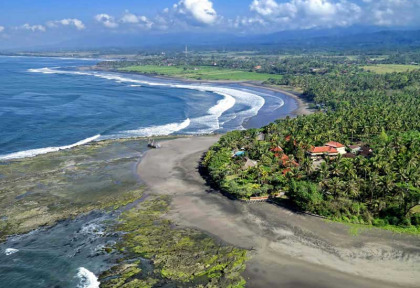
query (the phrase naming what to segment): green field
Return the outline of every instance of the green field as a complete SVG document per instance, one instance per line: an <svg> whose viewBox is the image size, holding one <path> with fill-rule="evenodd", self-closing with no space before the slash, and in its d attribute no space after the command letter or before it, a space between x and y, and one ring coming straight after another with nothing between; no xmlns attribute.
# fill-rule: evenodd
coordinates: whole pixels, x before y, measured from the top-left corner
<svg viewBox="0 0 420 288"><path fill-rule="evenodd" d="M216 67L207 67L203 66L197 67L188 67L162 66L148 65L146 66L131 66L119 69L120 71L129 72L135 72L140 73L183 78L199 80L222 80L245 81L265 81L271 78L276 79L281 79L282 75L269 74L227 69L223 69Z"/></svg>
<svg viewBox="0 0 420 288"><path fill-rule="evenodd" d="M411 65L391 64L380 64L376 65L364 66L362 68L365 70L373 72L379 74L391 73L396 72L403 72L410 71L418 69L420 69L420 66L416 65Z"/></svg>

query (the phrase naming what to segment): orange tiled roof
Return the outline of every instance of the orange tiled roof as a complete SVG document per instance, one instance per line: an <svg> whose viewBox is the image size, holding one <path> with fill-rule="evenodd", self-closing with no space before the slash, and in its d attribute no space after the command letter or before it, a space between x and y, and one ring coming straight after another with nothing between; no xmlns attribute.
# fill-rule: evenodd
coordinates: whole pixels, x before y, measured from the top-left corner
<svg viewBox="0 0 420 288"><path fill-rule="evenodd" d="M314 153L338 153L337 149L334 148L329 146L323 146L321 147L312 147L309 151L309 152Z"/></svg>
<svg viewBox="0 0 420 288"><path fill-rule="evenodd" d="M283 154L281 158L282 164L282 165L286 167L288 166L292 166L297 167L300 165L295 161L290 161L290 158L285 154Z"/></svg>
<svg viewBox="0 0 420 288"><path fill-rule="evenodd" d="M325 146L329 146L335 148L340 148L345 147L344 145L338 142L332 141L329 142L325 144Z"/></svg>
<svg viewBox="0 0 420 288"><path fill-rule="evenodd" d="M277 146L277 147L271 149L271 151L276 152L283 152L283 149L281 147Z"/></svg>

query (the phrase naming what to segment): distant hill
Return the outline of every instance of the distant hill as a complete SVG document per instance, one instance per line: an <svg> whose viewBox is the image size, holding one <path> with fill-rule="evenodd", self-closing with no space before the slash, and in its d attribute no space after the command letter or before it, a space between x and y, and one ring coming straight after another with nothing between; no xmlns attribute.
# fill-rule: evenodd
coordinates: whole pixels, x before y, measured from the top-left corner
<svg viewBox="0 0 420 288"><path fill-rule="evenodd" d="M420 47L420 30L388 30L384 31L377 27L351 27L349 28L317 29L286 31L268 34L251 35L247 36L227 33L184 33L136 34L112 35L96 34L55 44L26 48L24 50L55 50L76 49L80 50L87 49L114 49L118 50L131 49L141 49L178 50L187 45L192 48L209 49L262 49L293 49L297 50L316 49L326 50L355 49L365 49L370 48L379 49Z"/></svg>

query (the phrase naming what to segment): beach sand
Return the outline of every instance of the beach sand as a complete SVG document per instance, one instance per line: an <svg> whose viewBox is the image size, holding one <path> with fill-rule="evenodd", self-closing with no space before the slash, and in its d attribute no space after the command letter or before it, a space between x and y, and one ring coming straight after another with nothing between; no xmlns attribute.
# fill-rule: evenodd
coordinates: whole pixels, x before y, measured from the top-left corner
<svg viewBox="0 0 420 288"><path fill-rule="evenodd" d="M353 287L417 287L420 282L420 242L417 236L394 234L385 230L373 229L360 231L358 235L352 235L347 225L326 221L316 217L294 213L286 209L266 203L248 204L228 199L210 188L199 174L198 169L199 160L205 151L218 140L220 136L204 136L183 138L162 142L162 149L148 151L138 166L137 171L151 193L169 195L174 197L167 217L177 225L196 228L226 243L249 249L251 258L248 263L244 276L248 287Z"/></svg>

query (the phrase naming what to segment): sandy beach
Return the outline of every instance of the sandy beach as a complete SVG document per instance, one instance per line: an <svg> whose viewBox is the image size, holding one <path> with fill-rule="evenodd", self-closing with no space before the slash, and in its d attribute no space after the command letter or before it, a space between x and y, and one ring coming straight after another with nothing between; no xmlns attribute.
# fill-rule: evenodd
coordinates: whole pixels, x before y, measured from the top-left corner
<svg viewBox="0 0 420 288"><path fill-rule="evenodd" d="M173 196L171 207L167 217L177 225L196 228L224 242L250 250L250 258L244 275L249 287L401 287L417 287L420 280L420 242L417 236L395 234L380 229L367 229L355 234L349 231L350 227L342 224L326 221L312 216L296 214L286 209L266 203L250 204L230 200L208 186L198 172L198 163L203 153L218 140L220 136L204 136L183 138L161 142L162 149L147 152L138 166L137 171L151 193L169 195Z"/></svg>

